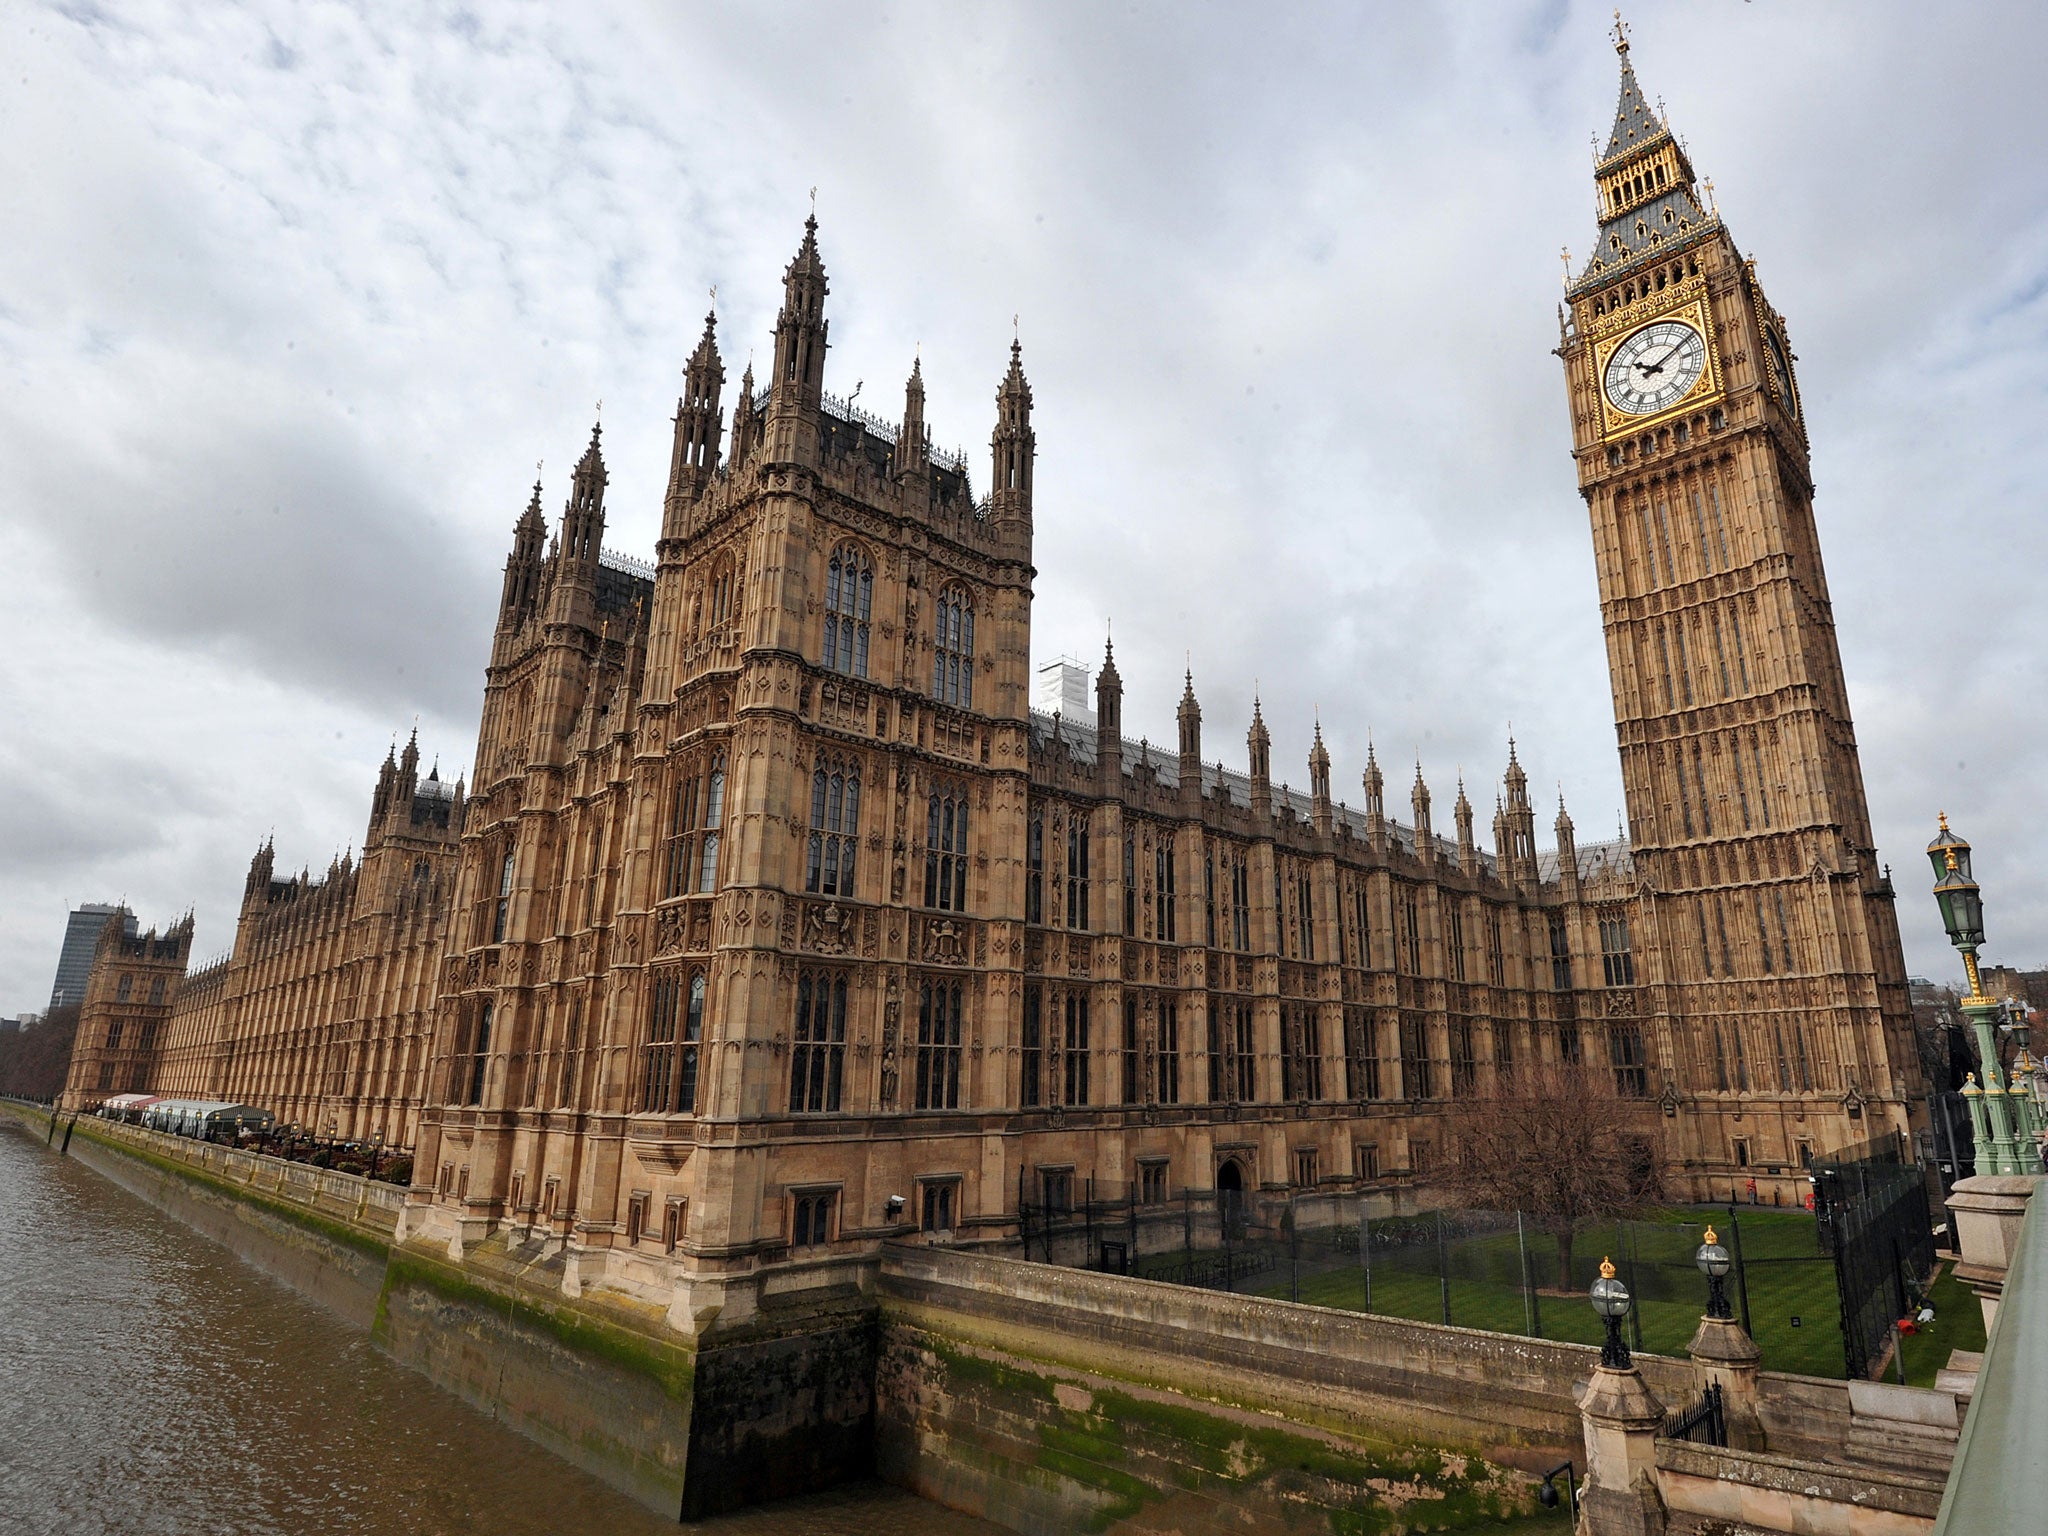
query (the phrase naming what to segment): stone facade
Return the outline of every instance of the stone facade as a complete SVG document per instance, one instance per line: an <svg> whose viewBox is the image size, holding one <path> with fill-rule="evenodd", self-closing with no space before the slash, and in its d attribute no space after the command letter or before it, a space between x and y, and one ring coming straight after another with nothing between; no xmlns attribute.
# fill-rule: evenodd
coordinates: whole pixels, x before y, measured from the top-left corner
<svg viewBox="0 0 2048 1536"><path fill-rule="evenodd" d="M1918 1079L1889 886L1875 864L1810 510L1804 434L1777 318L1626 68L1614 144L1600 170L1610 241L1572 290L1561 344L1608 625L1631 839L1580 848L1561 804L1546 851L1512 742L1487 850L1461 785L1442 835L1419 766L1399 821L1369 752L1360 810L1338 804L1319 731L1306 752L1307 794L1274 784L1269 730L1255 705L1241 773L1208 758L1190 676L1173 751L1126 739L1115 657L1105 654L1090 726L1030 710L1034 433L1019 345L997 387L988 489L977 497L966 464L933 450L916 364L894 425L825 393L827 280L813 220L788 268L766 384L747 373L728 412L714 320L688 360L654 565L604 551L606 470L595 429L551 541L539 485L516 523L488 667L472 791L424 802L415 753L385 766L362 864L279 883L260 853L225 973L195 980L153 1085L252 1100L300 1123L417 1146L409 1227L461 1250L499 1232L560 1254L565 1290L600 1284L661 1304L679 1329L742 1321L778 1293L848 1281L881 1238L916 1231L1012 1242L1023 1203L1059 1210L1095 1186L1171 1200L1185 1189L1368 1189L1444 1157L1441 1110L1522 1063L1575 1058L1612 1072L1673 1195L1722 1197L1749 1179L1796 1199L1800 1156L1906 1126ZM1674 316L1698 339L1699 373L1667 409L1621 417L1604 371L1656 360L1634 338Z"/></svg>
<svg viewBox="0 0 2048 1536"><path fill-rule="evenodd" d="M275 876L273 848L266 842L251 861L232 952L189 973L190 918L164 939L124 940L110 928L95 966L64 1102L78 1108L125 1090L256 1104L316 1134L381 1140L394 1147L412 1146L424 1097L425 1067L465 801L460 783L443 783L434 769L421 779L417 742L409 741L402 755L394 748L379 773L362 854L335 859L322 875ZM175 941L145 979L122 947L153 949ZM111 1074L124 1087L107 1087L109 1039L131 1042ZM114 1015L144 1009L149 1022L114 1033ZM134 1001L114 1004L125 974Z"/></svg>
<svg viewBox="0 0 2048 1536"><path fill-rule="evenodd" d="M64 1098L73 1107L123 1093L154 1092L166 1024L171 1019L188 966L194 927L189 914L160 935L155 928L135 934L133 917L122 907L108 914L97 941L80 1006L80 1017Z"/></svg>

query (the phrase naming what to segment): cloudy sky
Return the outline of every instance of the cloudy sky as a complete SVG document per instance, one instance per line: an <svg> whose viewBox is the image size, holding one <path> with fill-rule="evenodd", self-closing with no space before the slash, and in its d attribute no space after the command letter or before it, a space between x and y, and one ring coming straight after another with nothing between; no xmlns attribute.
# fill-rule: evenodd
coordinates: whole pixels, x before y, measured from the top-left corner
<svg viewBox="0 0 2048 1536"><path fill-rule="evenodd" d="M553 513L602 398L612 547L651 554L679 376L716 283L730 375L767 339L812 187L833 288L830 388L892 417L920 345L936 440L967 448L984 485L995 389L1017 319L1038 407L1036 656L1095 655L1113 618L1130 731L1170 740L1183 657L1191 654L1211 751L1238 760L1255 685L1275 735L1276 773L1301 783L1315 713L1354 801L1369 731L1398 783L1417 753L1442 805L1461 770L1485 821L1511 723L1535 784L1563 787L1583 840L1609 834L1621 799L1588 533L1573 478L1556 345L1561 245L1585 253L1594 228L1590 137L1611 122L1617 83L1605 4L743 6L13 3L0 14L0 638L0 1014L45 1003L68 905L125 897L150 923L196 908L202 953L225 948L249 854L274 829L280 865L320 867L362 835L376 763L411 724L450 772L468 767L500 567L539 459ZM2048 118L2038 110L2048 15L2037 6L1702 1L1632 7L1634 55L1791 327L1814 447L1820 526L1881 853L1897 864L1912 968L1953 974L1918 855L1941 808L1979 845L1997 959L2048 961L2048 849L2039 804L2048 367Z"/></svg>

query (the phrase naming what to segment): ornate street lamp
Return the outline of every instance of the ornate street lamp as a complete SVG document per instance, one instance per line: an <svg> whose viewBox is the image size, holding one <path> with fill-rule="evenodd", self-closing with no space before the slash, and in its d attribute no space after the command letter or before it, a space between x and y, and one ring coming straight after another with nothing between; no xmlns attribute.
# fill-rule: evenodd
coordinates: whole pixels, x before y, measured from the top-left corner
<svg viewBox="0 0 2048 1536"><path fill-rule="evenodd" d="M2041 1170L2034 1110L2028 1082L2033 1066L2022 1031L2016 1071L2021 1076L2009 1092L2001 1073L1996 1035L2002 1009L1983 993L1977 953L1984 941L1983 906L1980 888L1971 875L1971 846L1950 830L1944 813L1940 816L1938 836L1926 848L1937 882L1933 890L1951 943L1962 954L1970 992L1960 1005L1977 1038L1982 1077L1964 1089L1978 1148L1990 1147L1990 1169L1977 1169L2005 1175L2033 1174Z"/></svg>
<svg viewBox="0 0 2048 1536"><path fill-rule="evenodd" d="M1719 1242L1711 1225L1706 1228L1703 1241L1696 1253L1696 1264L1710 1282L1706 1317L1719 1320L1732 1320L1733 1313L1726 1294L1724 1281L1732 1266L1729 1250Z"/></svg>
<svg viewBox="0 0 2048 1536"><path fill-rule="evenodd" d="M1631 1309L1632 1299L1625 1285L1616 1278L1616 1270L1610 1258L1603 1257L1599 1276L1590 1287L1590 1303L1604 1323L1605 1335L1601 1353L1601 1366L1622 1370L1630 1369L1633 1361L1621 1331L1621 1324Z"/></svg>

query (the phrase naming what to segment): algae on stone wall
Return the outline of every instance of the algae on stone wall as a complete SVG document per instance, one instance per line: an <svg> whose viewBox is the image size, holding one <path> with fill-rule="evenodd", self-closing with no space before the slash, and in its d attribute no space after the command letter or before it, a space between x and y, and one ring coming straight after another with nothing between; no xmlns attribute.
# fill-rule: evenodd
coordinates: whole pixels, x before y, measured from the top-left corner
<svg viewBox="0 0 2048 1536"><path fill-rule="evenodd" d="M889 1406L911 1412L918 1427L991 1480L1044 1491L1048 1479L1066 1486L1055 1494L1089 1530L1103 1531L1162 1501L1191 1496L1231 1515L1217 1524L1239 1529L1321 1530L1359 1536L1488 1527L1534 1507L1528 1478L1461 1451L1304 1432L1255 1411L1208 1409L1189 1396L1173 1401L1096 1377L970 1349L922 1330L898 1329L883 1370L884 1384L904 1383L919 1401ZM988 1443L998 1422L1010 1425L1010 1455ZM970 1421L985 1428L970 1441L953 1426Z"/></svg>

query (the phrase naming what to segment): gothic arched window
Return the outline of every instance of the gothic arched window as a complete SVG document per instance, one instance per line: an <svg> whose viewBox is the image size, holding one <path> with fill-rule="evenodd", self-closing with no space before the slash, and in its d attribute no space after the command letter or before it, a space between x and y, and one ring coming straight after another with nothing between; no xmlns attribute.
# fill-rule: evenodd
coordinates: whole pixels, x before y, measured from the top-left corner
<svg viewBox="0 0 2048 1536"><path fill-rule="evenodd" d="M725 783L725 757L717 752L706 764L702 759L680 768L670 787L667 834L663 841L661 897L665 899L695 892L716 890ZM592 867L595 875L598 848L593 842Z"/></svg>
<svg viewBox="0 0 2048 1536"><path fill-rule="evenodd" d="M709 624L714 629L725 624L737 616L736 570L729 560L721 561L711 577L709 597Z"/></svg>
<svg viewBox="0 0 2048 1536"><path fill-rule="evenodd" d="M493 912L492 943L499 943L505 939L508 925L510 898L513 886L516 854L509 850L504 856L501 868L501 878Z"/></svg>
<svg viewBox="0 0 2048 1536"><path fill-rule="evenodd" d="M806 972L799 977L797 1014L792 1055L789 1108L792 1113L838 1112L841 1102L848 982L843 974Z"/></svg>
<svg viewBox="0 0 2048 1536"><path fill-rule="evenodd" d="M861 678L868 676L869 624L872 602L873 576L870 560L856 545L844 544L833 550L828 567L822 664L826 669Z"/></svg>
<svg viewBox="0 0 2048 1536"><path fill-rule="evenodd" d="M641 1111L648 1113L695 1113L707 984L703 972L691 973L686 983L681 971L658 972L650 993L648 1029L642 1074Z"/></svg>
<svg viewBox="0 0 2048 1536"><path fill-rule="evenodd" d="M971 709L974 660L974 610L972 594L965 587L952 587L941 594L937 609L933 675L933 696L940 703Z"/></svg>
<svg viewBox="0 0 2048 1536"><path fill-rule="evenodd" d="M918 1109L958 1109L961 1046L962 984L927 980L920 984L919 1019L916 1064L915 1104Z"/></svg>
<svg viewBox="0 0 2048 1536"><path fill-rule="evenodd" d="M833 896L851 896L854 890L861 784L858 766L821 761L813 776L806 882L808 892Z"/></svg>
<svg viewBox="0 0 2048 1536"><path fill-rule="evenodd" d="M929 797L926 859L925 906L940 910L964 911L967 868L969 811L965 788L944 784L935 788Z"/></svg>

